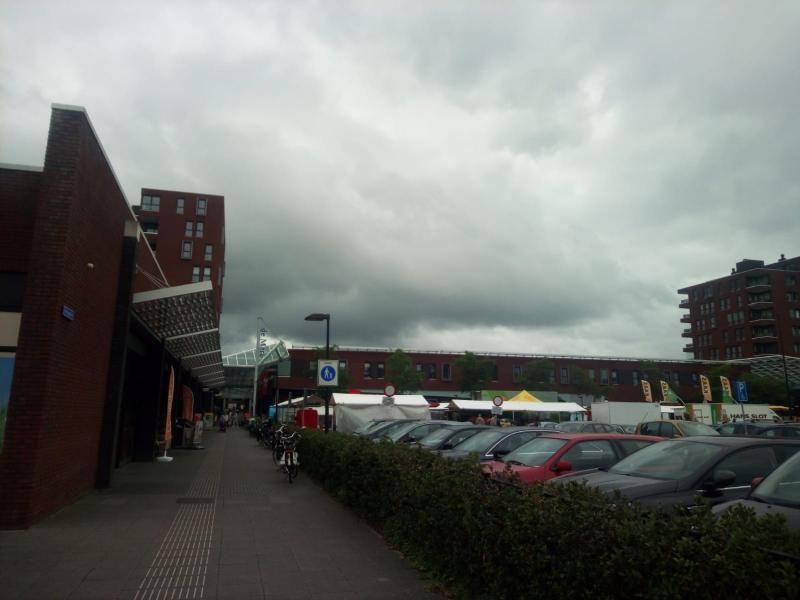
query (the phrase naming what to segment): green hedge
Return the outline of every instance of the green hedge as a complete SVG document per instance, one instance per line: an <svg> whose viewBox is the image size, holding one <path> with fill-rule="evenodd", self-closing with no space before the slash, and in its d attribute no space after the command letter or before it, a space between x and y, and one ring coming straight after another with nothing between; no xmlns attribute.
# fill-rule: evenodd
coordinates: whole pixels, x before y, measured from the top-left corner
<svg viewBox="0 0 800 600"><path fill-rule="evenodd" d="M762 550L766 548L800 556L800 535L788 532L780 518L757 520L751 511L737 510L718 520L706 508L693 511L679 510L669 514L647 512L619 498L610 498L580 486L537 486L521 488L487 481L477 463L447 461L421 450L344 435L304 430L300 450L304 472L324 486L334 496L366 519L421 569L459 597L480 599L565 598L792 598L798 594L798 567Z"/></svg>

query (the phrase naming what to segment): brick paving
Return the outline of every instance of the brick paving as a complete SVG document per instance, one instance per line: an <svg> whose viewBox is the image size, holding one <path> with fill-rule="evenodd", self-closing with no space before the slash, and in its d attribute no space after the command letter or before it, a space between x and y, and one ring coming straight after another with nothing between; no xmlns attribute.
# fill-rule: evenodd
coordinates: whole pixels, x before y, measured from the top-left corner
<svg viewBox="0 0 800 600"><path fill-rule="evenodd" d="M301 474L291 485L273 464L270 456L245 431L233 428L226 433L204 432L205 450L172 450L172 463L132 463L117 471L112 489L93 492L25 531L0 531L0 600L96 599L142 600L197 599L436 599L442 597L428 591L418 572L387 546L380 536Z"/></svg>

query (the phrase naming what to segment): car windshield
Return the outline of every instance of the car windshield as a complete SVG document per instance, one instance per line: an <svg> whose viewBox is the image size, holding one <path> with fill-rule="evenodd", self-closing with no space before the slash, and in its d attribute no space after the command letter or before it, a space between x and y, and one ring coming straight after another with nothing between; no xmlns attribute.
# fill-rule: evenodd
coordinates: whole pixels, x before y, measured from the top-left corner
<svg viewBox="0 0 800 600"><path fill-rule="evenodd" d="M800 507L800 452L785 462L767 477L763 481L751 494L751 498L764 501L773 504L795 507Z"/></svg>
<svg viewBox="0 0 800 600"><path fill-rule="evenodd" d="M413 421L415 422L406 422L401 424L395 428L391 428L383 432L382 436L390 438L393 441L397 441L407 433L412 430L424 424L423 423Z"/></svg>
<svg viewBox="0 0 800 600"><path fill-rule="evenodd" d="M399 429L408 427L411 424L416 424L416 422L401 421L395 422L385 426L381 426L377 427L369 433L371 433L378 437L388 436L395 432Z"/></svg>
<svg viewBox="0 0 800 600"><path fill-rule="evenodd" d="M432 448L437 446L453 434L455 428L451 427L444 427L434 431L425 437L417 441L421 446Z"/></svg>
<svg viewBox="0 0 800 600"><path fill-rule="evenodd" d="M580 432L584 424L581 422L566 422L560 424L558 428L560 431L569 432Z"/></svg>
<svg viewBox="0 0 800 600"><path fill-rule="evenodd" d="M656 443L644 448L625 458L609 469L610 473L666 480L678 480L693 474L711 458L723 451L721 447L711 444L688 442L684 440L676 440Z"/></svg>
<svg viewBox="0 0 800 600"><path fill-rule="evenodd" d="M504 457L502 461L512 464L520 464L532 467L542 465L557 451L566 444L565 440L553 438L540 437L524 444Z"/></svg>
<svg viewBox="0 0 800 600"><path fill-rule="evenodd" d="M501 429L494 429L479 432L455 446L454 449L461 451L472 452L481 452L486 450L495 442L507 435L507 432Z"/></svg>
<svg viewBox="0 0 800 600"><path fill-rule="evenodd" d="M681 424L683 431L686 436L704 436L708 435L717 436L721 434L718 431L707 425L700 423L688 421L683 421Z"/></svg>
<svg viewBox="0 0 800 600"><path fill-rule="evenodd" d="M354 433L359 434L364 434L369 432L386 423L386 421L381 420L379 421L370 421L364 424L355 430Z"/></svg>

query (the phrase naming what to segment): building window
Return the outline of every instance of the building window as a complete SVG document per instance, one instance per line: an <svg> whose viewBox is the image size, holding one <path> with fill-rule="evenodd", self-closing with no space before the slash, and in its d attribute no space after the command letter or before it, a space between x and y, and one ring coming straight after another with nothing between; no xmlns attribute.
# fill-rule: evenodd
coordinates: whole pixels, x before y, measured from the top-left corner
<svg viewBox="0 0 800 600"><path fill-rule="evenodd" d="M185 200L182 198L177 198L176 203L176 214L184 214L184 210Z"/></svg>
<svg viewBox="0 0 800 600"><path fill-rule="evenodd" d="M372 363L370 362L364 362L363 367L363 378L366 379L370 379L372 374L371 372L372 368Z"/></svg>
<svg viewBox="0 0 800 600"><path fill-rule="evenodd" d="M207 214L207 199L203 198L198 198L197 202L196 211L196 215L203 216Z"/></svg>
<svg viewBox="0 0 800 600"><path fill-rule="evenodd" d="M632 374L632 383L634 386L638 386L640 382L640 376L638 371L633 369Z"/></svg>
<svg viewBox="0 0 800 600"><path fill-rule="evenodd" d="M141 209L142 211L159 212L160 208L160 197L152 195L142 195Z"/></svg>
<svg viewBox="0 0 800 600"><path fill-rule="evenodd" d="M691 372L691 377L692 385L696 387L699 386L699 374L695 372Z"/></svg>
<svg viewBox="0 0 800 600"><path fill-rule="evenodd" d="M593 382L595 381L595 370L593 369L588 369L587 372L588 379Z"/></svg>
<svg viewBox="0 0 800 600"><path fill-rule="evenodd" d="M186 221L185 224L185 229L184 233L185 237L192 237L193 235L193 230L194 226L193 221Z"/></svg>
<svg viewBox="0 0 800 600"><path fill-rule="evenodd" d="M213 245L211 244L205 244L204 260L209 261L211 261L213 257Z"/></svg>
<svg viewBox="0 0 800 600"><path fill-rule="evenodd" d="M340 372L341 372L347 369L347 360L339 360L339 368Z"/></svg>
<svg viewBox="0 0 800 600"><path fill-rule="evenodd" d="M452 380L452 376L451 365L447 363L443 363L445 364L442 364L442 380L446 381L450 381Z"/></svg>
<svg viewBox="0 0 800 600"><path fill-rule="evenodd" d="M198 266L193 266L192 271L192 282L196 282L200 281L200 267Z"/></svg>
<svg viewBox="0 0 800 600"><path fill-rule="evenodd" d="M793 351L796 353L800 353L800 344L796 343L793 346Z"/></svg>
<svg viewBox="0 0 800 600"><path fill-rule="evenodd" d="M796 337L800 337L800 327L798 326L793 326L792 329L792 335Z"/></svg>
<svg viewBox="0 0 800 600"><path fill-rule="evenodd" d="M382 379L384 378L385 374L385 365L383 362L379 362L378 364L377 362L377 378Z"/></svg>
<svg viewBox="0 0 800 600"><path fill-rule="evenodd" d="M800 309L790 309L790 317L794 319L800 319Z"/></svg>
<svg viewBox="0 0 800 600"><path fill-rule="evenodd" d="M204 222L202 221L198 221L196 225L196 237L199 238L203 237L204 231Z"/></svg>
<svg viewBox="0 0 800 600"><path fill-rule="evenodd" d="M516 383L520 381L521 379L522 373L522 369L521 365L512 365L512 381Z"/></svg>
<svg viewBox="0 0 800 600"><path fill-rule="evenodd" d="M600 372L600 384L603 385L608 385L609 383L609 373L608 369L601 369Z"/></svg>
<svg viewBox="0 0 800 600"><path fill-rule="evenodd" d="M499 374L498 371L498 366L495 362L495 364L492 364L492 381L498 381Z"/></svg>
<svg viewBox="0 0 800 600"><path fill-rule="evenodd" d="M679 372L675 371L676 372L672 372L671 376L672 382L673 384L678 385L679 383Z"/></svg>
<svg viewBox="0 0 800 600"><path fill-rule="evenodd" d="M796 292L787 292L786 296L788 301L791 302L797 302L798 300L798 293Z"/></svg>
<svg viewBox="0 0 800 600"><path fill-rule="evenodd" d="M709 320L710 326L712 329L716 327L716 318L715 316L711 316Z"/></svg>
<svg viewBox="0 0 800 600"><path fill-rule="evenodd" d="M796 284L796 277L794 276L787 276L786 279L786 286L795 286Z"/></svg>
<svg viewBox="0 0 800 600"><path fill-rule="evenodd" d="M560 367L560 380L561 384L566 385L570 383L569 371L569 367Z"/></svg>
<svg viewBox="0 0 800 600"><path fill-rule="evenodd" d="M212 279L211 268L212 267L204 267L203 270L203 280L209 281Z"/></svg>
<svg viewBox="0 0 800 600"><path fill-rule="evenodd" d="M415 366L415 371L420 374L423 374L424 372L423 364L421 363L416 363Z"/></svg>
<svg viewBox="0 0 800 600"><path fill-rule="evenodd" d="M183 241L181 247L181 259L192 259L192 241Z"/></svg>
<svg viewBox="0 0 800 600"><path fill-rule="evenodd" d="M618 375L618 371L616 370L611 370L611 384L616 386L619 382Z"/></svg>

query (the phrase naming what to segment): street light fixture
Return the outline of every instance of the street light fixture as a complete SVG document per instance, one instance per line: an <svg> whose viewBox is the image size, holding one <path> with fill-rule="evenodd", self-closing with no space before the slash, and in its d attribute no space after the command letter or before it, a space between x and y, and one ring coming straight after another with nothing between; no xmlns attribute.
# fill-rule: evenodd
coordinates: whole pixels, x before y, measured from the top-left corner
<svg viewBox="0 0 800 600"><path fill-rule="evenodd" d="M329 360L330 348L330 313L312 313L305 317L306 321L326 321L326 333L325 358ZM325 394L324 432L327 433L329 430L329 408L331 391L327 390Z"/></svg>

